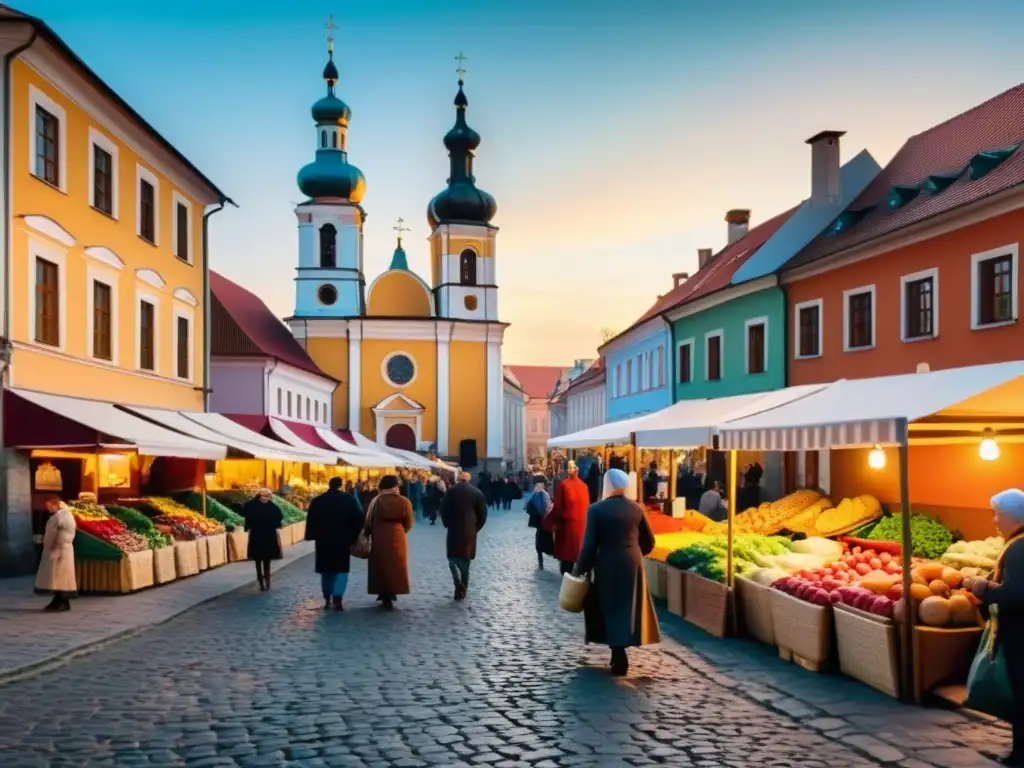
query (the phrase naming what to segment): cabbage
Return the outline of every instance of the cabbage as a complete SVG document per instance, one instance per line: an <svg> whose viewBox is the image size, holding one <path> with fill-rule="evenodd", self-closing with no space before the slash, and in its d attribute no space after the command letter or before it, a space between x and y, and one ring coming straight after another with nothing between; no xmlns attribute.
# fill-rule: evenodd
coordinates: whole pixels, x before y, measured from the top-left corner
<svg viewBox="0 0 1024 768"><path fill-rule="evenodd" d="M793 542L792 548L794 553L819 555L827 559L838 559L843 553L843 546L839 543L825 538L817 537L812 537Z"/></svg>

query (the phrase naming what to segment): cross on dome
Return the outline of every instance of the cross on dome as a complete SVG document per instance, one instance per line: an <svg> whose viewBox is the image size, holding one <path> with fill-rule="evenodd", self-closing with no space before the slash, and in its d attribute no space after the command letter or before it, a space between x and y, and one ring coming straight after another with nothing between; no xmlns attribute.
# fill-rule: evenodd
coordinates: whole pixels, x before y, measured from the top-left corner
<svg viewBox="0 0 1024 768"><path fill-rule="evenodd" d="M456 71L459 76L459 80L460 84L464 82L466 71L464 67L464 62L469 59L460 51L458 55L454 57L458 64Z"/></svg>
<svg viewBox="0 0 1024 768"><path fill-rule="evenodd" d="M401 247L403 234L405 232L411 231L410 229L404 226L404 218L398 217L397 221L397 225L392 228L399 234L397 236L398 246Z"/></svg>
<svg viewBox="0 0 1024 768"><path fill-rule="evenodd" d="M324 26L327 31L327 36L328 50L329 54L333 54L334 50L334 43L335 41L333 32L337 27L333 19L333 14L331 14Z"/></svg>

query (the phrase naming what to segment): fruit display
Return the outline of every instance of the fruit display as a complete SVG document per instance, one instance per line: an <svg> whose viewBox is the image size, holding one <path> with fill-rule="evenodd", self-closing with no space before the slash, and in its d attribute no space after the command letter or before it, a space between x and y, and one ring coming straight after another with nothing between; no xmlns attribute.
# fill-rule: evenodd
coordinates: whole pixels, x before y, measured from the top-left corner
<svg viewBox="0 0 1024 768"><path fill-rule="evenodd" d="M882 516L882 508L880 502L874 497L867 494L853 498L844 498L834 507L823 510L814 521L813 532L822 536L833 536L848 532L862 526L867 522Z"/></svg>
<svg viewBox="0 0 1024 768"><path fill-rule="evenodd" d="M150 549L158 549L174 545L172 537L158 530L150 519L137 510L125 507L107 506L106 509L108 513L125 524L129 530L139 534L145 538Z"/></svg>
<svg viewBox="0 0 1024 768"><path fill-rule="evenodd" d="M706 526L712 523L711 519L698 511L692 510L686 510L680 522L680 526L679 530L684 531L703 532ZM659 532L655 531L656 535Z"/></svg>
<svg viewBox="0 0 1024 768"><path fill-rule="evenodd" d="M721 582L726 582L727 554L727 537L715 536L702 541L689 544L674 551L666 559L667 564L679 569L692 572L711 580ZM789 551L791 543L788 539L754 534L742 534L734 538L733 547L733 574L747 574L756 571L760 565L758 561L763 557L783 554Z"/></svg>
<svg viewBox="0 0 1024 768"><path fill-rule="evenodd" d="M734 519L734 533L751 533L773 535L784 529L786 521L811 506L819 502L822 498L821 494L812 489L800 489L774 502L766 502L757 507L753 507L737 514ZM709 522L702 530L707 533L722 535L727 534L727 522Z"/></svg>
<svg viewBox="0 0 1024 768"><path fill-rule="evenodd" d="M796 533L804 533L812 536L816 530L815 524L821 513L833 506L831 500L826 497L821 497L811 505L784 521L783 528Z"/></svg>
<svg viewBox="0 0 1024 768"><path fill-rule="evenodd" d="M229 526L240 529L244 527L245 520L242 516L212 496L208 494L206 501L206 510L207 516L219 522L225 526ZM203 508L203 499L201 494L194 491L190 491L176 498L177 502L200 514Z"/></svg>
<svg viewBox="0 0 1024 768"><path fill-rule="evenodd" d="M990 537L983 540L953 542L939 560L942 564L961 570L965 576L987 576L995 567L997 561L1005 546L1005 540L1001 537Z"/></svg>
<svg viewBox="0 0 1024 768"><path fill-rule="evenodd" d="M920 514L912 514L910 524L913 555L929 560L936 560L946 553L953 542L953 533L940 522L930 517ZM883 518L867 534L865 538L874 541L902 542L902 515L898 513Z"/></svg>
<svg viewBox="0 0 1024 768"><path fill-rule="evenodd" d="M125 523L110 515L104 507L93 503L78 501L70 503L70 509L75 519L76 525L79 530L113 545L123 552L129 553L144 551L150 548L147 539L139 534L129 530Z"/></svg>

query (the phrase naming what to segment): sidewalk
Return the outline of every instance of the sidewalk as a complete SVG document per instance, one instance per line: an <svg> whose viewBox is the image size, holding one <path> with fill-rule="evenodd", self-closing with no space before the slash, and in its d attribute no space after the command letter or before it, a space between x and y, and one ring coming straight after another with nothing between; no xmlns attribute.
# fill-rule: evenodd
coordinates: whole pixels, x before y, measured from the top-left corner
<svg viewBox="0 0 1024 768"><path fill-rule="evenodd" d="M92 651L111 641L165 622L198 605L256 582L254 568L251 562L239 562L213 569L192 577L128 595L84 596L72 601L72 612L52 614L42 611L48 597L35 594L33 588L34 577L0 579L0 685L18 678L67 661L75 656ZM313 552L313 542L301 542L284 550L284 559L273 563L273 570L286 566Z"/></svg>

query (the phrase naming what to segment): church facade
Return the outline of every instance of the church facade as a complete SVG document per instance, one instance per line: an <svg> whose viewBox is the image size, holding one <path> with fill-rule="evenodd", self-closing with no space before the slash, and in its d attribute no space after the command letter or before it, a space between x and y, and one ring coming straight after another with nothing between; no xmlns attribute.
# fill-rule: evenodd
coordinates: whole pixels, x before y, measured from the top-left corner
<svg viewBox="0 0 1024 768"><path fill-rule="evenodd" d="M499 320L496 269L496 227L490 223L498 210L493 197L477 187L473 173L474 154L482 139L466 122L467 102L461 68L455 103L455 124L443 139L452 163L446 187L427 205L431 272L427 281L410 270L401 237L404 230L399 220L398 242L389 268L366 285L363 244L365 177L348 159L348 128L352 110L335 94L338 77L332 47L323 75L328 93L312 106L316 146L315 159L298 173L298 186L307 199L296 207L299 246L294 315L285 321L321 370L340 381L332 400L333 427L360 432L385 445L409 450L432 451L443 457L452 457L465 467L499 469L503 456L503 388L502 343L506 325Z"/></svg>

